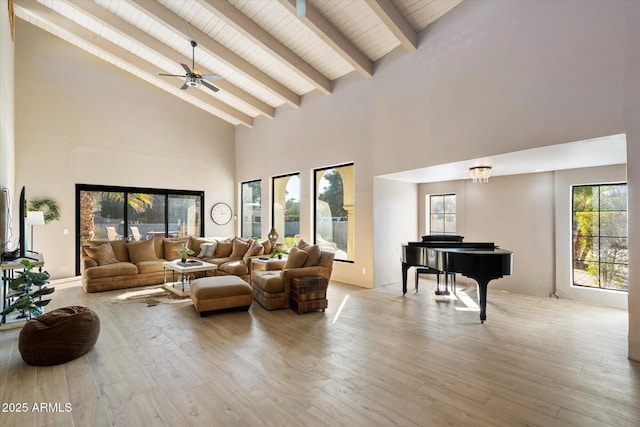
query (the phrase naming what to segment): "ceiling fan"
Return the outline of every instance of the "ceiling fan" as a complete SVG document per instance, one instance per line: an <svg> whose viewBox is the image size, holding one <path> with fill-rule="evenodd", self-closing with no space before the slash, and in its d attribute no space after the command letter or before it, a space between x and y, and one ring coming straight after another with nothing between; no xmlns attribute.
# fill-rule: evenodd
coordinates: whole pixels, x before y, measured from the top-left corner
<svg viewBox="0 0 640 427"><path fill-rule="evenodd" d="M161 76L183 77L186 79L184 84L180 89L185 90L189 87L199 87L202 85L210 89L215 92L219 91L219 89L206 81L205 79L209 79L218 80L222 78L220 75L216 74L200 75L197 69L195 69L195 48L197 45L196 41L191 40L192 52L192 67L190 68L185 64L180 64L186 72L186 75L164 74L158 74Z"/></svg>

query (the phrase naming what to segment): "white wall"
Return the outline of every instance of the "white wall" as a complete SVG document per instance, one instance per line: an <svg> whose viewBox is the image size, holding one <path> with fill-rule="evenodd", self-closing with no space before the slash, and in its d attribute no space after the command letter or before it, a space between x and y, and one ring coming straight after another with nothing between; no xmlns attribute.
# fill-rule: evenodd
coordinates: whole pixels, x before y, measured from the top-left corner
<svg viewBox="0 0 640 427"><path fill-rule="evenodd" d="M399 282L401 278L402 244L407 242L420 240L418 236L418 212L419 200L417 196L417 184L405 183L382 178L374 178L374 199L375 199L373 215L374 223L374 244L376 248L374 252L374 270L376 286L391 284Z"/></svg>
<svg viewBox="0 0 640 427"><path fill-rule="evenodd" d="M234 127L219 120L210 115L63 41L31 25L18 21L16 37L16 121L16 187L26 186L28 199L51 198L59 203L62 214L62 220L34 228L34 249L44 253L47 269L55 279L75 274L75 183L205 191L206 235L233 236L236 225L216 226L207 214L214 203L220 201L235 205L235 172Z"/></svg>

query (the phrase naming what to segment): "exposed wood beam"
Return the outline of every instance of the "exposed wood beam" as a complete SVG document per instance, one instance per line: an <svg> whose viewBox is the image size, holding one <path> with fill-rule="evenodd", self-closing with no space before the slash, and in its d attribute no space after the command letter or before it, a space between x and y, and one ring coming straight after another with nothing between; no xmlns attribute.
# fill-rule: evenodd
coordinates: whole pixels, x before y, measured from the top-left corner
<svg viewBox="0 0 640 427"><path fill-rule="evenodd" d="M417 37L415 31L406 19L395 6L391 0L365 0L369 6L389 29L405 48L407 51L415 51L417 47Z"/></svg>
<svg viewBox="0 0 640 427"><path fill-rule="evenodd" d="M94 2L74 2L67 0L63 0L68 6L77 10L91 17L125 38L130 40L146 48L165 60L174 63L179 62L191 65L192 58L184 57L158 40L124 20L115 15ZM251 108L271 118L275 117L275 109L227 81L223 79L215 81L214 85L223 90ZM203 67L199 66L197 68L202 75L210 73L204 71Z"/></svg>
<svg viewBox="0 0 640 427"><path fill-rule="evenodd" d="M331 94L331 81L308 63L301 58L284 45L227 1L211 0L196 0L203 6L220 18L229 25L276 58L323 93L326 94Z"/></svg>
<svg viewBox="0 0 640 427"><path fill-rule="evenodd" d="M183 20L166 8L155 1L143 0L124 0L143 13L150 15L158 22L168 27L174 32L189 40L194 39L199 43L199 49L223 62L228 66L233 68L239 73L258 84L271 93L294 107L300 107L300 96L295 93L233 52L193 26L188 33Z"/></svg>
<svg viewBox="0 0 640 427"><path fill-rule="evenodd" d="M357 48L337 29L309 3L307 3L305 16L298 18L304 24L327 44L337 53L357 70L363 76L367 78L371 77L373 73L373 69L371 61ZM282 5L289 10L292 14L296 15L296 0L279 0Z"/></svg>
<svg viewBox="0 0 640 427"><path fill-rule="evenodd" d="M195 90L184 93L178 88L160 79L157 75L157 67L145 61L128 51L100 37L78 24L62 16L34 0L14 0L17 15L26 19L25 15L30 15L68 34L72 38L74 37L86 44L99 53L114 60L114 65L120 62L131 70L121 67L128 72L135 71L141 78L174 95L178 95L186 101L201 108L199 104L204 104L214 111L216 116L234 125L243 124L249 127L253 127L253 118L210 96L205 94L200 90Z"/></svg>

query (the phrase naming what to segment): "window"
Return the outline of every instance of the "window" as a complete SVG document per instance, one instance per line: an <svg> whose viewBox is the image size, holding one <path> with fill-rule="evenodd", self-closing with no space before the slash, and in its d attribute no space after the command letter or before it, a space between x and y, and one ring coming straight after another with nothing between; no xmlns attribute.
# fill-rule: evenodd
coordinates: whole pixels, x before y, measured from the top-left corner
<svg viewBox="0 0 640 427"><path fill-rule="evenodd" d="M578 286L628 291L627 217L627 184L607 184L605 185L593 185L573 186L572 191L572 231L573 285Z"/></svg>
<svg viewBox="0 0 640 427"><path fill-rule="evenodd" d="M273 178L272 224L279 236L277 242L282 243L288 248L293 247L295 238L299 235L300 231L299 217L300 211L300 182L299 173L297 173Z"/></svg>
<svg viewBox="0 0 640 427"><path fill-rule="evenodd" d="M354 221L355 217L354 192L355 188L354 181L354 164L335 166L315 170L315 242L324 250L335 251L335 260L354 261Z"/></svg>
<svg viewBox="0 0 640 427"><path fill-rule="evenodd" d="M76 215L77 219L76 242L76 274L80 274L80 248L82 241L95 239L112 240L120 239L143 240L155 237L184 237L193 235L202 236L204 232L203 210L204 200L204 191L189 191L89 185L77 184L76 189Z"/></svg>
<svg viewBox="0 0 640 427"><path fill-rule="evenodd" d="M429 214L430 234L456 234L456 194L444 194L442 195L429 195Z"/></svg>
<svg viewBox="0 0 640 427"><path fill-rule="evenodd" d="M241 211L242 222L241 225L241 236L244 238L258 238L262 235L261 228L261 180L256 180L254 181L246 182L241 184L241 198L242 202Z"/></svg>

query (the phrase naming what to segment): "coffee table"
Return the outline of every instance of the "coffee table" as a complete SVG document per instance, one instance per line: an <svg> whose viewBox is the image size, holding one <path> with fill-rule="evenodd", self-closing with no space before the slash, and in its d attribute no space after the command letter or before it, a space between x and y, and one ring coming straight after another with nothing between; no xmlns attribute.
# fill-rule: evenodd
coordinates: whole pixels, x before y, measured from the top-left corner
<svg viewBox="0 0 640 427"><path fill-rule="evenodd" d="M164 282L163 287L168 290L182 297L189 296L190 294L190 284L193 273L211 271L216 271L219 267L215 264L199 261L197 265L182 265L178 259L174 261L168 261L163 263L164 275ZM172 271L172 281L167 284L167 270ZM175 280L175 273L179 273L178 281Z"/></svg>

